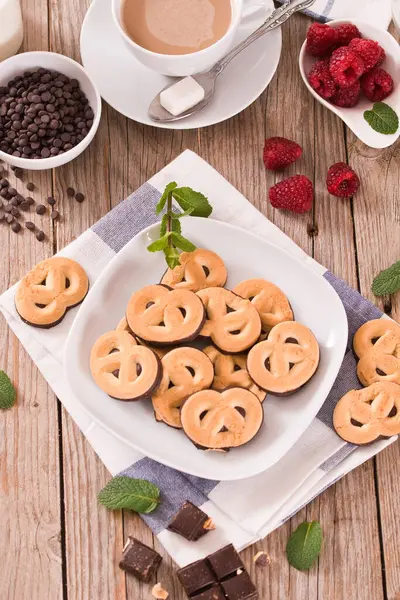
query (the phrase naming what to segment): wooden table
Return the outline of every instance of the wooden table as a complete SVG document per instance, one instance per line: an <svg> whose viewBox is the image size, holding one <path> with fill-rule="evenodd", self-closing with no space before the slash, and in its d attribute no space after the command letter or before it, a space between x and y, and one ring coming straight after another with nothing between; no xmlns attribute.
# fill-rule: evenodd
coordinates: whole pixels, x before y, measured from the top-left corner
<svg viewBox="0 0 400 600"><path fill-rule="evenodd" d="M53 225L48 216L33 218L45 231L47 239L42 245L26 230L16 236L3 223L0 229L2 256L0 293L18 280L32 266L62 248L187 147L206 159L256 206L312 256L384 309L391 316L400 320L400 294L377 301L369 292L373 276L400 257L400 144L382 152L364 147L333 114L314 102L301 81L296 58L310 20L297 15L283 28L284 45L279 69L271 85L251 107L226 123L197 131L176 132L153 129L127 120L105 105L99 132L89 149L73 163L55 171L28 174L36 186L35 199L55 195L63 219ZM107 471L40 375L23 348L1 319L0 367L10 375L18 390L18 405L0 416L0 597L5 600L85 599L102 600L142 600L151 598L150 590L119 570L118 561L125 536L133 533L165 555L158 577L169 591L171 600L183 600L184 594L176 579L173 564L147 527L133 513L109 512L97 504L96 494L110 477ZM382 453L342 479L264 541L242 553L264 600L400 600L400 514L397 506L400 490L400 445L396 443ZM23 0L25 32L24 50L52 50L79 59L79 31L90 0ZM281 177L265 170L262 160L263 138L280 134L300 142L305 155L288 173L300 171L315 181L315 202L313 212L302 216L274 211L267 200L268 188ZM303 574L289 567L283 551L291 531L305 519L319 519L326 535L318 565ZM340 200L327 194L324 182L329 165L347 159L361 178L362 186L354 201ZM255 571L251 558L260 549L268 551L272 561L268 569ZM69 185L85 193L87 200L81 205L65 196ZM16 187L24 193L24 183L11 178Z"/></svg>

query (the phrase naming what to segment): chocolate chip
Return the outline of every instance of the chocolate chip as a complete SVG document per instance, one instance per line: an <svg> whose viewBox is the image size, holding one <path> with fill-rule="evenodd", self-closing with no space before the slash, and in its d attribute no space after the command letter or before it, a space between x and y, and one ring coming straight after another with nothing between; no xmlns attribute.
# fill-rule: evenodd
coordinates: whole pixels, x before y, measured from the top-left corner
<svg viewBox="0 0 400 600"><path fill-rule="evenodd" d="M5 217L6 222L9 224L13 223L14 222L14 218L11 214L7 214Z"/></svg>
<svg viewBox="0 0 400 600"><path fill-rule="evenodd" d="M14 172L16 177L17 178L21 179L23 176L23 170L20 168L15 168Z"/></svg>
<svg viewBox="0 0 400 600"><path fill-rule="evenodd" d="M34 231L35 229L35 224L33 222L27 221L25 223L26 228L31 231Z"/></svg>
<svg viewBox="0 0 400 600"><path fill-rule="evenodd" d="M4 188L9 187L9 183L7 179L3 178L1 178L0 181L0 188Z"/></svg>
<svg viewBox="0 0 400 600"><path fill-rule="evenodd" d="M75 194L75 200L80 203L84 201L85 197L82 193L79 192Z"/></svg>
<svg viewBox="0 0 400 600"><path fill-rule="evenodd" d="M38 204L36 207L36 212L38 215L42 215L45 214L46 210L46 207L42 204Z"/></svg>
<svg viewBox="0 0 400 600"><path fill-rule="evenodd" d="M56 203L56 199L55 201L54 197L48 197L47 201L49 205L54 206Z"/></svg>
<svg viewBox="0 0 400 600"><path fill-rule="evenodd" d="M20 212L19 209L13 206L10 212L12 213L10 214L17 218L20 216Z"/></svg>
<svg viewBox="0 0 400 600"><path fill-rule="evenodd" d="M30 205L34 204L35 201L34 200L32 197L26 197L25 201Z"/></svg>
<svg viewBox="0 0 400 600"><path fill-rule="evenodd" d="M41 242L45 239L45 235L43 231L39 230L36 234L36 239L40 242Z"/></svg>
<svg viewBox="0 0 400 600"><path fill-rule="evenodd" d="M10 203L9 203L4 206L4 210L8 213L10 213L12 211L13 207L14 206Z"/></svg>
<svg viewBox="0 0 400 600"><path fill-rule="evenodd" d="M58 210L53 210L50 215L53 220L55 220L59 218L60 214Z"/></svg>
<svg viewBox="0 0 400 600"><path fill-rule="evenodd" d="M20 206L19 206L21 210L25 211L29 210L29 208L30 204L25 200L22 202L21 202Z"/></svg>
<svg viewBox="0 0 400 600"><path fill-rule="evenodd" d="M17 196L16 196L12 198L11 203L14 207L18 206L20 203Z"/></svg>
<svg viewBox="0 0 400 600"><path fill-rule="evenodd" d="M70 197L74 197L75 196L75 192L74 188L70 187L68 187L66 191L68 196Z"/></svg>
<svg viewBox="0 0 400 600"><path fill-rule="evenodd" d="M0 196L6 199L10 198L9 197L9 196L7 188L2 188L0 191Z"/></svg>
<svg viewBox="0 0 400 600"><path fill-rule="evenodd" d="M12 197L16 196L18 192L17 191L15 188L9 187L8 190L9 195Z"/></svg>
<svg viewBox="0 0 400 600"><path fill-rule="evenodd" d="M21 225L16 220L13 224L12 222L11 228L14 233L18 233L21 229Z"/></svg>
<svg viewBox="0 0 400 600"><path fill-rule="evenodd" d="M33 191L35 188L35 186L33 182L28 182L26 185L27 190L29 191Z"/></svg>

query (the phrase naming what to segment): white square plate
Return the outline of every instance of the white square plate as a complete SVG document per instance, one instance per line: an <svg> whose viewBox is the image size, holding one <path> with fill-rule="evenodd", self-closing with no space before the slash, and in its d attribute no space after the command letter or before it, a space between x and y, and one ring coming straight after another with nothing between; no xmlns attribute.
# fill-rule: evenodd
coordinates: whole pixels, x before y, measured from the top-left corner
<svg viewBox="0 0 400 600"><path fill-rule="evenodd" d="M123 316L131 294L142 287L159 281L165 269L163 253L150 253L145 249L159 231L156 225L144 230L127 244L111 262L91 289L75 319L67 341L65 353L65 373L71 388L89 415L98 423L118 438L159 462L184 472L205 478L219 480L234 480L249 477L265 470L278 461L294 444L310 424L326 398L334 382L342 362L347 343L348 331L347 319L341 300L328 282L304 263L283 250L259 237L233 226L215 220L189 217L184 222L184 234L198 246L213 250L224 259L228 272L227 288L232 288L244 279L262 277L278 285L288 297L297 320L310 328L320 344L321 358L318 370L309 383L293 395L281 398L269 394L264 403L264 422L260 431L251 443L224 454L198 450L182 432L155 421L151 401L125 403L112 399L98 388L91 377L89 362L91 348L99 336L115 327Z"/></svg>

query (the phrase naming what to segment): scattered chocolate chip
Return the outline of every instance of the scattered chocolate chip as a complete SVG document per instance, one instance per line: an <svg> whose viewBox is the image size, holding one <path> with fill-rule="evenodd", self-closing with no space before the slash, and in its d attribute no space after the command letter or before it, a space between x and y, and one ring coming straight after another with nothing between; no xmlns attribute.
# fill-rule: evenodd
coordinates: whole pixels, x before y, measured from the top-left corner
<svg viewBox="0 0 400 600"><path fill-rule="evenodd" d="M34 200L32 197L26 197L25 201L30 205L34 204L35 201Z"/></svg>
<svg viewBox="0 0 400 600"><path fill-rule="evenodd" d="M52 220L57 220L59 218L60 214L58 210L54 210L52 211L50 217L51 215Z"/></svg>
<svg viewBox="0 0 400 600"><path fill-rule="evenodd" d="M257 567L263 568L269 565L271 561L270 558L267 553L263 551L259 551L253 558L253 561Z"/></svg>
<svg viewBox="0 0 400 600"><path fill-rule="evenodd" d="M47 200L48 204L52 206L54 206L56 204L56 200L52 197L48 197Z"/></svg>
<svg viewBox="0 0 400 600"><path fill-rule="evenodd" d="M10 203L9 203L4 206L4 210L8 213L10 213L12 211L13 207L14 206Z"/></svg>
<svg viewBox="0 0 400 600"><path fill-rule="evenodd" d="M0 196L2 196L2 197L7 199L8 197L9 199L8 189L5 187L0 190Z"/></svg>
<svg viewBox="0 0 400 600"><path fill-rule="evenodd" d="M13 223L14 222L14 218L11 214L7 214L5 217L6 222L9 224Z"/></svg>
<svg viewBox="0 0 400 600"><path fill-rule="evenodd" d="M3 188L8 187L9 185L9 183L7 179L3 178L1 178L0 181L0 187Z"/></svg>
<svg viewBox="0 0 400 600"><path fill-rule="evenodd" d="M34 231L35 229L35 224L33 222L27 221L25 223L26 228L31 231Z"/></svg>
<svg viewBox="0 0 400 600"><path fill-rule="evenodd" d="M20 212L19 209L13 206L10 212L12 213L10 214L17 218L20 216Z"/></svg>
<svg viewBox="0 0 400 600"><path fill-rule="evenodd" d="M16 196L18 192L17 191L15 188L9 187L8 190L9 195L12 197Z"/></svg>
<svg viewBox="0 0 400 600"><path fill-rule="evenodd" d="M16 167L14 170L14 175L15 173L16 178L21 179L23 176L23 170L20 168Z"/></svg>
<svg viewBox="0 0 400 600"><path fill-rule="evenodd" d="M38 215L42 215L45 214L46 210L46 207L42 204L38 204L36 207L36 212Z"/></svg>
<svg viewBox="0 0 400 600"><path fill-rule="evenodd" d="M307 234L311 237L315 237L317 236L319 231L318 229L318 225L316 224L307 224Z"/></svg>
<svg viewBox="0 0 400 600"><path fill-rule="evenodd" d="M74 197L75 196L75 192L74 188L70 187L68 187L66 191L68 196L70 197Z"/></svg>
<svg viewBox="0 0 400 600"><path fill-rule="evenodd" d="M26 185L27 190L29 191L33 191L35 188L35 186L33 182L28 182Z"/></svg>
<svg viewBox="0 0 400 600"><path fill-rule="evenodd" d="M39 230L36 234L36 239L40 242L41 242L45 239L45 235L43 231Z"/></svg>
<svg viewBox="0 0 400 600"><path fill-rule="evenodd" d="M75 194L75 200L80 203L84 201L85 197L82 193L79 192Z"/></svg>
<svg viewBox="0 0 400 600"><path fill-rule="evenodd" d="M19 205L21 203L18 200L17 196L16 196L11 199L11 204L15 207Z"/></svg>
<svg viewBox="0 0 400 600"><path fill-rule="evenodd" d="M12 223L11 228L14 233L18 233L21 229L21 224L16 221Z"/></svg>
<svg viewBox="0 0 400 600"><path fill-rule="evenodd" d="M24 211L25 211L29 210L29 206L30 206L28 202L25 199L19 206L20 209Z"/></svg>
<svg viewBox="0 0 400 600"><path fill-rule="evenodd" d="M18 204L20 204L24 201L24 197L20 194L17 194L17 196L15 196L16 201L17 199Z"/></svg>

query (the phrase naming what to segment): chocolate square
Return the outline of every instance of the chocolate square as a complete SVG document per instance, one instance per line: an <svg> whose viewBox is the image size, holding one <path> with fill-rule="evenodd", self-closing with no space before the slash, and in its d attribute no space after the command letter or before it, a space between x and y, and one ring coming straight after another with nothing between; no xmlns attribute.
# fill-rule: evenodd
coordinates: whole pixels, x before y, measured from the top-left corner
<svg viewBox="0 0 400 600"><path fill-rule="evenodd" d="M238 569L245 569L242 560L232 544L230 544L217 551L207 557L209 563L216 576L217 580L221 581L235 574Z"/></svg>
<svg viewBox="0 0 400 600"><path fill-rule="evenodd" d="M119 564L120 568L132 574L138 579L145 582L149 582L160 564L163 558L154 550L133 537L129 536L124 548L122 558Z"/></svg>
<svg viewBox="0 0 400 600"><path fill-rule="evenodd" d="M244 571L238 575L232 577L221 584L227 600L255 600L259 598L258 592L246 571Z"/></svg>
<svg viewBox="0 0 400 600"><path fill-rule="evenodd" d="M226 598L223 593L219 585L215 584L213 587L205 591L195 595L191 597L191 600L226 600Z"/></svg>
<svg viewBox="0 0 400 600"><path fill-rule="evenodd" d="M204 529L204 525L209 519L208 515L189 501L186 501L174 517L167 527L167 529L182 536L189 541L195 541L207 533L208 533L208 529Z"/></svg>
<svg viewBox="0 0 400 600"><path fill-rule="evenodd" d="M190 597L207 589L211 588L216 581L215 577L205 559L201 559L182 568L177 571L177 575L187 594Z"/></svg>

